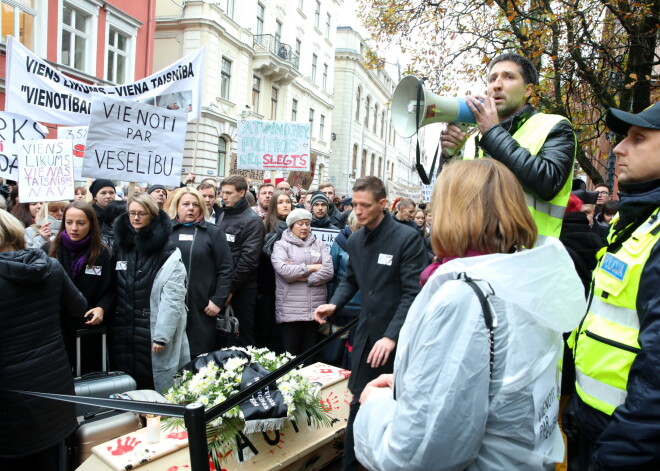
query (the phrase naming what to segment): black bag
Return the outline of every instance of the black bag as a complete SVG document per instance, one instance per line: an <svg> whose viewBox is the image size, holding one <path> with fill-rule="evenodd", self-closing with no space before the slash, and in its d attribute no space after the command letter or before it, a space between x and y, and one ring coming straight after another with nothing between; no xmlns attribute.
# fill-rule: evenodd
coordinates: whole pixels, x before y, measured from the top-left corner
<svg viewBox="0 0 660 471"><path fill-rule="evenodd" d="M219 314L216 319L216 328L217 332L223 335L238 337L239 333L239 321L234 315L232 306L228 305L225 310L224 314Z"/></svg>

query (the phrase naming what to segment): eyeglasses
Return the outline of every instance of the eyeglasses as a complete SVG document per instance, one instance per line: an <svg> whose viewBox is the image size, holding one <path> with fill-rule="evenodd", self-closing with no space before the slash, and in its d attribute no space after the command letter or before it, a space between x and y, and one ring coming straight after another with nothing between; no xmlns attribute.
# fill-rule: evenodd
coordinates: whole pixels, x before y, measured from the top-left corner
<svg viewBox="0 0 660 471"><path fill-rule="evenodd" d="M599 192L595 192L599 195L610 195L610 192L608 191L597 191Z"/></svg>
<svg viewBox="0 0 660 471"><path fill-rule="evenodd" d="M136 218L141 219L149 215L145 212L129 212L129 216L132 218Z"/></svg>

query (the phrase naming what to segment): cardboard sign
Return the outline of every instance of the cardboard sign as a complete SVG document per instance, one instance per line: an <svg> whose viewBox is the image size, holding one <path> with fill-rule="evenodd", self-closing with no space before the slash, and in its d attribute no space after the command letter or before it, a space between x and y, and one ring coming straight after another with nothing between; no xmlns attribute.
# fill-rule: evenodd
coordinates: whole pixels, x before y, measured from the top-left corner
<svg viewBox="0 0 660 471"><path fill-rule="evenodd" d="M316 238L323 242L328 251L329 252L339 232L339 229L326 229L312 228L311 232L315 235Z"/></svg>
<svg viewBox="0 0 660 471"><path fill-rule="evenodd" d="M74 180L82 180L82 174L83 160L85 149L88 128L87 126L67 127L60 126L57 130L58 134L58 139L72 139L74 168Z"/></svg>
<svg viewBox="0 0 660 471"><path fill-rule="evenodd" d="M0 112L0 177L18 181L18 172L17 149L15 143L20 140L43 139L47 136L48 132L47 128L41 124L27 117L13 113Z"/></svg>
<svg viewBox="0 0 660 471"><path fill-rule="evenodd" d="M237 169L268 170L281 169L287 170L310 171L310 123L305 123L251 120L238 121L237 150Z"/></svg>
<svg viewBox="0 0 660 471"><path fill-rule="evenodd" d="M74 196L73 161L72 152L72 145L70 140L50 140L42 139L21 141L17 142L19 197L21 203L72 200Z"/></svg>
<svg viewBox="0 0 660 471"><path fill-rule="evenodd" d="M183 157L183 150L187 123L186 114L136 102L109 98L94 93L92 101L92 113L86 143L82 174L83 177L101 178L173 186L179 186Z"/></svg>
<svg viewBox="0 0 660 471"><path fill-rule="evenodd" d="M63 74L42 60L22 45L10 35L7 42L7 65L5 97L5 110L26 115L43 122L75 126L83 126L89 123L92 93L99 93L110 98L121 98L144 102L168 109L186 111L188 120L199 119L201 112L201 96L205 49L201 48L162 70L136 82L115 86L93 85L77 81Z"/></svg>

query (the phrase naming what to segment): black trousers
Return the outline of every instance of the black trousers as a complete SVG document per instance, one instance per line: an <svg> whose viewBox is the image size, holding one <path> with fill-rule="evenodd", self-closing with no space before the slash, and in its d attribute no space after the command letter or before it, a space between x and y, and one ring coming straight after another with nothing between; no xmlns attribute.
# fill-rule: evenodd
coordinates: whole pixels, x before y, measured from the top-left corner
<svg viewBox="0 0 660 471"><path fill-rule="evenodd" d="M235 292L231 300L231 305L239 322L239 335L236 343L241 347L254 346L256 342L255 333L255 309L258 290L256 286L244 287Z"/></svg>
<svg viewBox="0 0 660 471"><path fill-rule="evenodd" d="M56 471L60 469L60 465L59 461L61 451L60 448L63 444L59 443L38 453L15 459L0 458L0 470L22 471L49 470Z"/></svg>
<svg viewBox="0 0 660 471"><path fill-rule="evenodd" d="M288 322L280 323L279 327L282 337L283 350L295 355L299 355L311 348L316 344L316 340L318 328L318 324L314 321L299 321L297 322Z"/></svg>

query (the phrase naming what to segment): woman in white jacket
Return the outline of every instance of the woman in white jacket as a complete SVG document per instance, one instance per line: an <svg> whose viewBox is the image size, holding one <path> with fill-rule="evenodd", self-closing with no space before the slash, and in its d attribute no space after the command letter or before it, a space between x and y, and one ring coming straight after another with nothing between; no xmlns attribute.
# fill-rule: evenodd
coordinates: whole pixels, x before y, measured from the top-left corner
<svg viewBox="0 0 660 471"><path fill-rule="evenodd" d="M523 191L512 172L492 158L451 163L443 171L434 189L432 241L439 263L429 267L421 277L425 284L412 306L400 334L393 375L383 375L364 388L354 430L356 454L361 463L371 470L535 470L554 469L553 462L562 462L564 447L557 423L562 345L561 333L575 328L585 311L583 288L568 254L557 240L549 238L536 248L537 228L526 206ZM464 280L472 280L487 299L486 310L493 314L492 330L487 327L484 310L475 289Z"/></svg>

